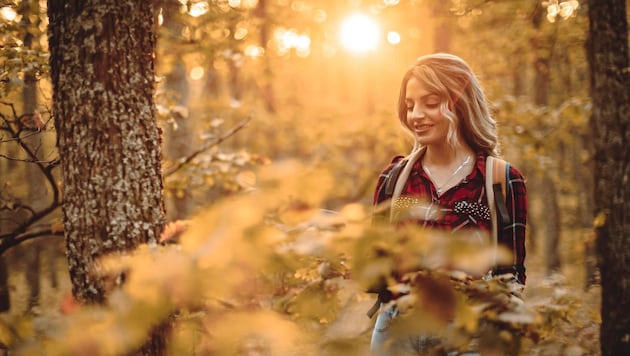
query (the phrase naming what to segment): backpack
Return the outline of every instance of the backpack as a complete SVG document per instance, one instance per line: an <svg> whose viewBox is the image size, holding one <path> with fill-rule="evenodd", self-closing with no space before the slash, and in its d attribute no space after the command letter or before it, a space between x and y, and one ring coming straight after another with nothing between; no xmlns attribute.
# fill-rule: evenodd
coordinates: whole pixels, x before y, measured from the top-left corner
<svg viewBox="0 0 630 356"><path fill-rule="evenodd" d="M497 266L496 259L496 251L498 247L498 234L499 224L504 225L509 224L511 220L507 210L506 202L505 198L508 193L508 187L510 165L509 162L493 156L487 156L486 161L485 188L487 199L489 205L491 220L491 237L495 252L494 261L493 265ZM399 197L414 164L424 151L424 148L413 152L407 157L403 158L395 164L385 178L385 197L390 200L390 204L394 203L395 199ZM367 314L370 318L378 311L382 297L379 292L379 297ZM486 279L492 278L492 268L483 278ZM390 221L392 220L394 207L390 207Z"/></svg>
<svg viewBox="0 0 630 356"><path fill-rule="evenodd" d="M487 156L486 161L485 188L487 199L491 213L492 229L492 237L495 243L498 241L498 231L499 221L502 225L509 224L510 217L507 211L505 198L508 192L508 187L510 164L502 159L491 156ZM385 197L393 203L400 195L410 173L413 165L425 150L421 149L398 161L385 178ZM390 222L393 214L393 209L390 209Z"/></svg>

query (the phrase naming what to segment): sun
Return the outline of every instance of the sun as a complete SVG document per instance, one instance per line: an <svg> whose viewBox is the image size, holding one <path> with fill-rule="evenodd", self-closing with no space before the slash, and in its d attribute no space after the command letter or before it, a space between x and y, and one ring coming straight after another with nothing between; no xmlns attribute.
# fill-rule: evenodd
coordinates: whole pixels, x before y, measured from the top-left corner
<svg viewBox="0 0 630 356"><path fill-rule="evenodd" d="M340 30L340 37L341 43L347 50L358 53L363 53L372 51L377 48L380 36L380 29L378 23L370 17L366 15L357 13L350 16L343 21Z"/></svg>

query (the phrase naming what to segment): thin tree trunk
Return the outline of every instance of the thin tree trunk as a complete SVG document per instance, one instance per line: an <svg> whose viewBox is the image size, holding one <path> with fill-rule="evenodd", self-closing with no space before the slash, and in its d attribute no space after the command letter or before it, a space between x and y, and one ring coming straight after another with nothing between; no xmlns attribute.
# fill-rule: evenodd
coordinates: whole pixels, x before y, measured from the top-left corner
<svg viewBox="0 0 630 356"><path fill-rule="evenodd" d="M630 95L628 35L626 0L588 0L589 34L587 50L591 76L590 86L593 108L590 122L593 135L593 142L595 150L594 181L596 244L598 253L602 287L601 326L600 339L602 355L630 355L630 265L630 187L628 178L630 163Z"/></svg>
<svg viewBox="0 0 630 356"><path fill-rule="evenodd" d="M262 94L265 104L266 110L271 113L276 113L276 108L275 97L272 83L273 77L270 62L270 57L267 53L268 49L269 35L269 29L270 29L267 11L267 0L258 0L257 7L255 13L261 23L259 30L260 46L264 49L265 53L262 59L263 61L263 73Z"/></svg>
<svg viewBox="0 0 630 356"><path fill-rule="evenodd" d="M6 260L6 256L0 255L0 312L5 312L9 311L11 306L10 301L10 294L8 284L8 270Z"/></svg>
<svg viewBox="0 0 630 356"><path fill-rule="evenodd" d="M542 173L541 182L542 186L538 192L542 201L541 207L544 220L542 224L543 238L545 250L545 271L549 274L561 268L561 264L558 249L561 232L560 220L561 216L559 207L557 190L555 184L552 174L548 169L543 169ZM551 54L549 50L545 48L544 39L539 35L540 31L536 31L535 37L531 39L532 49L535 57L533 65L535 74L534 81L534 103L540 106L547 106L549 94L549 66ZM544 20L544 10L541 4L537 4L532 21L534 28L538 30Z"/></svg>
<svg viewBox="0 0 630 356"><path fill-rule="evenodd" d="M432 10L433 17L436 19L437 23L434 28L433 48L435 52L451 52L451 29L448 18L450 3L445 1L438 1L433 5Z"/></svg>
<svg viewBox="0 0 630 356"><path fill-rule="evenodd" d="M28 306L29 310L38 305L40 290L40 261L42 246L42 241L33 241L25 246L23 250L25 261L25 273L27 284L29 289ZM39 210L44 207L45 203L46 191L45 178L39 168L34 164L28 162L25 166L25 175L28 182L28 200L33 208ZM22 93L23 111L24 115L35 115L37 112L37 77L33 70L27 70L24 74L24 84ZM38 26L39 18L39 14L32 14L30 1L23 1L20 5L20 13L22 17L21 24L26 29L23 44L25 49L32 49L33 43L36 39L31 30L31 26ZM34 135L25 139L26 143L36 154L42 150L36 147L44 147L42 135ZM35 23L31 22L32 17L37 19Z"/></svg>
<svg viewBox="0 0 630 356"><path fill-rule="evenodd" d="M165 131L165 148L164 153L166 158L173 161L186 157L192 153L193 127L190 116L177 116L173 118L173 124L167 124ZM165 74L165 87L167 94L172 95L173 101L176 105L184 107L188 106L189 94L189 88L185 63L181 59L175 51L171 51L176 53L164 54L175 56L170 72ZM169 220L175 220L188 218L192 211L190 190L186 187L178 187L171 190L167 204L167 211ZM166 0L162 2L164 20L163 25L175 38L182 32L182 22L178 18L180 3L176 0Z"/></svg>

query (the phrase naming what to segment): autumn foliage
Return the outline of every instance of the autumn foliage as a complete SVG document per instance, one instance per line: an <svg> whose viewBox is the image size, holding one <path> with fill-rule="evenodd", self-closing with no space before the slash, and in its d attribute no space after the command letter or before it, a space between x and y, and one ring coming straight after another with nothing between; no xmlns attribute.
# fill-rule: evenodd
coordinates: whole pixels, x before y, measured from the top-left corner
<svg viewBox="0 0 630 356"><path fill-rule="evenodd" d="M81 305L70 295L68 283L41 292L41 305L23 314L26 285L17 271L30 268L20 259L25 252L8 248L22 243L26 251L36 251L28 240L41 237L55 247L55 270L67 275L59 237L64 233L58 208L62 203L51 114L46 50L39 45L24 51L23 40L29 33L45 38L44 23L23 29L16 22L4 21L0 62L7 71L0 73L0 165L1 171L0 212L25 223L17 235L0 229L3 238L0 244L11 267L12 311L0 315L0 343L16 354L85 355L117 355L137 352L154 326L169 323L168 355L366 355L373 321L365 315L377 297L367 291L379 282L395 296L402 313L393 328L398 333L421 330L441 337L435 352L479 350L484 354L599 354L599 287L596 274L586 287L586 253L593 239L588 197L590 164L587 123L591 102L586 96L585 18L572 1L548 1L549 12L538 3L452 1L425 7L428 2L373 1L386 26L403 25L401 45L386 45L368 57L330 50L331 26L348 10L332 1L260 1L256 8L231 8L226 1L208 3L199 1L163 3L163 23L158 30L156 112L165 142L162 169L169 220L158 242L124 254L110 254L99 260L92 273L110 280L104 305ZM504 157L526 173L531 200L527 258L528 284L524 291L515 290L507 278L479 279L491 265L495 250L490 246L469 244L465 235L453 237L414 229L397 230L372 223L371 194L378 175L395 154L407 154L410 145L394 115L399 77L416 56L433 50L430 39L442 25L449 29L452 49L471 63L485 87L498 123ZM27 68L36 70L41 87L39 111L25 112L18 89ZM289 35L312 34L310 56L295 47L281 48L270 35L263 44L264 29L276 28ZM46 175L43 183L25 183L21 166L33 164ZM45 208L27 205L31 187L44 187ZM190 16L203 2L211 8L201 16ZM267 55L246 55L254 46ZM552 256L565 264L550 266ZM38 147L31 156L23 148ZM192 79L193 70L206 74ZM28 19L46 16L36 11ZM29 143L25 137L42 138Z"/></svg>

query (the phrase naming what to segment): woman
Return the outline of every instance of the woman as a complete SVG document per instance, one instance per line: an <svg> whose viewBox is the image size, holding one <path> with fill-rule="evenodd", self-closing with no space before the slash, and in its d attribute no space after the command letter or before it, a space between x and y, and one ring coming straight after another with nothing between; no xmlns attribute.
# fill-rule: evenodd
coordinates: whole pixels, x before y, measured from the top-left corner
<svg viewBox="0 0 630 356"><path fill-rule="evenodd" d="M455 55L439 53L420 57L403 77L398 105L398 116L405 130L411 134L415 143L411 154L406 158L396 157L379 178L374 198L375 205L387 204L391 198L390 220L399 223L414 223L424 227L454 232L469 229L479 234L488 233L492 230L491 208L486 195L486 156L498 157L498 142L495 122L490 115L487 102L477 79L465 61ZM507 164L506 173L505 205L510 222L500 224L497 229L498 242L513 252L513 264L494 268L494 274L513 273L517 282L525 284L525 228L527 212L526 190L522 173ZM387 327L396 310L383 310L379 313L372 337L371 349L379 355L387 337ZM397 185L391 197L388 186L390 175L397 175ZM411 348L421 352L422 342L410 339ZM392 173L400 160L407 161L401 172Z"/></svg>

